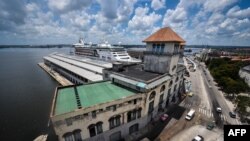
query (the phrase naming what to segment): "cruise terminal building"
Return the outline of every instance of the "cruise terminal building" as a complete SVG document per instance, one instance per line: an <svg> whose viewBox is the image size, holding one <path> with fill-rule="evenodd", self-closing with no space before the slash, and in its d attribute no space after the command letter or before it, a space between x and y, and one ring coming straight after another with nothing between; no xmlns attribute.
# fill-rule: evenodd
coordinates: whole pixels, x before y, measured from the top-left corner
<svg viewBox="0 0 250 141"><path fill-rule="evenodd" d="M158 115L160 111L167 108L170 104L177 103L183 91L183 81L185 69L184 65L178 64L179 57L182 52L181 44L186 42L168 26L159 30L151 35L142 42L146 42L146 50L144 53L144 62L141 64L123 65L125 64L113 64L113 68L105 68L102 73L103 81L92 82L84 84L60 87L57 87L54 96L53 103L51 109L51 120L56 134L60 141L108 141L131 140L136 140L132 136L145 127L152 119Z"/></svg>

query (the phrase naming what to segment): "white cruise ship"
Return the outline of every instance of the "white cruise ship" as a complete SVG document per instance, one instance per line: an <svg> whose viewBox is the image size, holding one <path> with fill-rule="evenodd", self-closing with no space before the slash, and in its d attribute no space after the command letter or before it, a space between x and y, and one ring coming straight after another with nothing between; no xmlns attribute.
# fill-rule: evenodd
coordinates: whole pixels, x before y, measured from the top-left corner
<svg viewBox="0 0 250 141"><path fill-rule="evenodd" d="M100 58L102 60L108 61L111 62L131 63L141 63L141 60L134 58L132 58L122 46L114 46L110 44L106 41L103 43L95 45L89 44L85 44L82 46L74 46L75 48L75 54L77 55L92 56Z"/></svg>

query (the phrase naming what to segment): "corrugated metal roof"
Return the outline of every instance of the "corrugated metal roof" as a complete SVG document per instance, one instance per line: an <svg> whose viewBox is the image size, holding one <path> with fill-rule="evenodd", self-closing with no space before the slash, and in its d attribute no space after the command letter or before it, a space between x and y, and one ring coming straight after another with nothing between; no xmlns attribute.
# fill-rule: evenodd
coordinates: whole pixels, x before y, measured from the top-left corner
<svg viewBox="0 0 250 141"><path fill-rule="evenodd" d="M103 80L103 79L102 75L98 74L92 72L76 66L72 65L62 61L56 59L51 57L45 57L43 58L53 63L58 65L59 66L68 70L74 73L87 79L91 81L98 81Z"/></svg>
<svg viewBox="0 0 250 141"><path fill-rule="evenodd" d="M166 28L162 28L156 32L151 35L142 42L178 42L183 43L186 41L183 39L175 32L169 27L164 27Z"/></svg>
<svg viewBox="0 0 250 141"><path fill-rule="evenodd" d="M80 67L93 72L97 72L101 74L102 74L103 67L98 67L100 66L93 65L86 63L78 61L64 57L60 56L52 55L49 56L51 57L64 62L75 65L75 66Z"/></svg>

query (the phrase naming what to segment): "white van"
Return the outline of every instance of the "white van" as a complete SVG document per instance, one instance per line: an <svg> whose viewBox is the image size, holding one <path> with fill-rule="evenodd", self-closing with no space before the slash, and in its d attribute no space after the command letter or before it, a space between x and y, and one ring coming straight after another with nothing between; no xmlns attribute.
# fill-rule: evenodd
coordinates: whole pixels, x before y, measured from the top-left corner
<svg viewBox="0 0 250 141"><path fill-rule="evenodd" d="M185 119L190 120L194 117L195 113L195 110L194 109L190 109L190 110L186 116Z"/></svg>

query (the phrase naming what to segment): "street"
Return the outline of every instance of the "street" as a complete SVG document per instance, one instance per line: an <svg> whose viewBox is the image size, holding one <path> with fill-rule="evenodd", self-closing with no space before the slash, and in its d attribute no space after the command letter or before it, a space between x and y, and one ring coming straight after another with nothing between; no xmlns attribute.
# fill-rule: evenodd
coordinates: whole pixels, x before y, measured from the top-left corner
<svg viewBox="0 0 250 141"><path fill-rule="evenodd" d="M223 141L223 130L224 124L240 124L238 117L232 119L229 115L229 111L233 111L234 107L232 103L226 100L221 91L219 91L217 86L209 72L204 64L196 61L191 56L192 62L188 60L184 59L184 64L188 70L190 76L186 78L186 83L191 84L188 88L188 91L193 93L193 95L187 94L185 99L178 105L186 109L184 113L182 114L181 118L169 121L170 123L173 122L169 127L167 124L165 128L156 139L163 140L176 140L191 139L198 134L202 135L205 140L218 140ZM185 120L185 116L190 109L195 109L196 112L194 118L190 121ZM206 126L212 122L216 125L214 129L210 130L206 129ZM216 111L217 106L221 108L221 113ZM196 69L193 69L192 66L197 66ZM176 113L182 113L177 110ZM196 62L196 65L191 64ZM171 113L168 114L172 117Z"/></svg>

